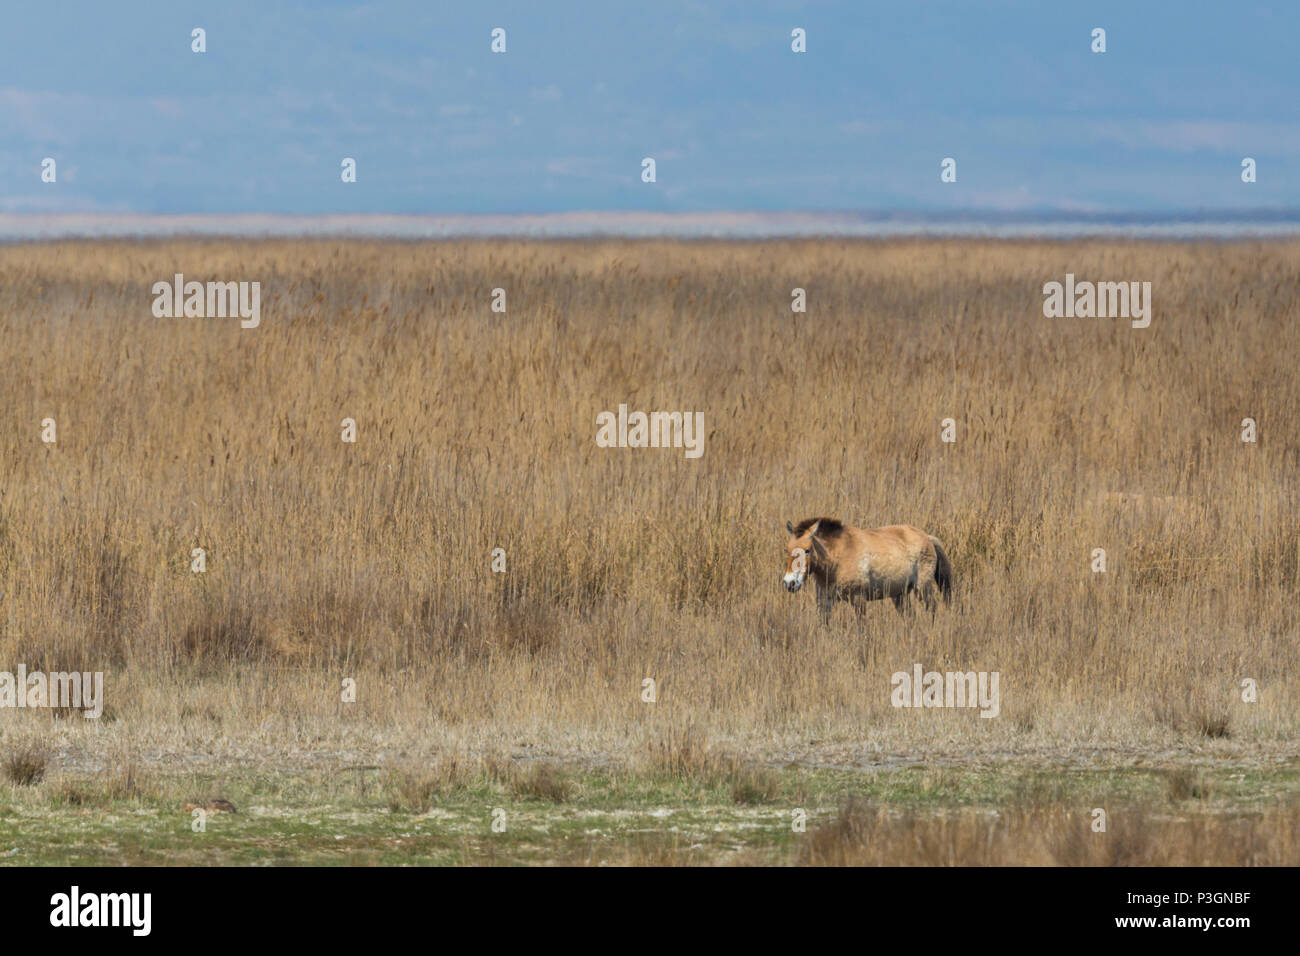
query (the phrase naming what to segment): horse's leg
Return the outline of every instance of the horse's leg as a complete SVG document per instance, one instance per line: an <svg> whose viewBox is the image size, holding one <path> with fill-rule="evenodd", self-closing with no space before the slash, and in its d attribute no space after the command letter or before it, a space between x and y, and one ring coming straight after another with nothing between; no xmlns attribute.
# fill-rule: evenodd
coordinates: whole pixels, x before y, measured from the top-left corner
<svg viewBox="0 0 1300 956"><path fill-rule="evenodd" d="M816 581L816 597L822 623L829 624L831 614L834 604L834 600L833 595L829 586L825 585L820 581Z"/></svg>
<svg viewBox="0 0 1300 956"><path fill-rule="evenodd" d="M935 595L935 586L933 582L927 582L919 591L919 595L925 607L929 612L932 619L934 618L937 607L937 603Z"/></svg>
<svg viewBox="0 0 1300 956"><path fill-rule="evenodd" d="M860 590L854 589L844 591L843 598L855 614L858 619L862 618L865 610L864 603L864 595Z"/></svg>
<svg viewBox="0 0 1300 956"><path fill-rule="evenodd" d="M907 612L907 594L909 593L905 590L895 594L892 598L893 604L900 615L906 616Z"/></svg>

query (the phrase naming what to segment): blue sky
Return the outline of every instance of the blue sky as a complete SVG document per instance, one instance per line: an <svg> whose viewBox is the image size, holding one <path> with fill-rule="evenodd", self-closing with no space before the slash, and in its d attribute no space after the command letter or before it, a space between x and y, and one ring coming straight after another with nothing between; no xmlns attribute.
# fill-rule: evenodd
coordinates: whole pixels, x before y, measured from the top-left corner
<svg viewBox="0 0 1300 956"><path fill-rule="evenodd" d="M1300 208L1300 4L1177 2L716 2L295 3L258 0L213 2L9 3L0 18L0 212L534 213L599 210L706 211L714 210L1171 212ZM1258 183L1242 184L1239 164L1246 155L1258 160ZM42 184L39 163L48 155L58 162L58 183ZM958 182L940 183L940 160L957 158ZM358 183L340 183L340 160L357 159ZM656 157L658 182L641 183L641 158ZM507 54L489 51L493 27L507 29ZM1089 52L1093 27L1107 29L1107 53ZM207 53L190 52L190 30L207 29ZM807 30L807 54L790 52L793 27Z"/></svg>

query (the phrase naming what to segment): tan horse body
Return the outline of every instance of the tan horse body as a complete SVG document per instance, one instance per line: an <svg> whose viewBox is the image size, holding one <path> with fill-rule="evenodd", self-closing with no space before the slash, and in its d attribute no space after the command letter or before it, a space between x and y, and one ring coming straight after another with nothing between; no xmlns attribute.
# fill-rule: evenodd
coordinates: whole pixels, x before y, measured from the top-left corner
<svg viewBox="0 0 1300 956"><path fill-rule="evenodd" d="M802 520L797 526L787 523L790 538L786 547L786 573L782 582L789 592L797 592L809 575L816 585L818 605L823 617L828 617L836 601L847 600L860 612L868 601L890 598L900 612L905 610L908 595L916 592L929 610L934 611L936 590L949 601L952 587L952 568L940 540L911 525L896 525L873 529L861 529L828 517Z"/></svg>

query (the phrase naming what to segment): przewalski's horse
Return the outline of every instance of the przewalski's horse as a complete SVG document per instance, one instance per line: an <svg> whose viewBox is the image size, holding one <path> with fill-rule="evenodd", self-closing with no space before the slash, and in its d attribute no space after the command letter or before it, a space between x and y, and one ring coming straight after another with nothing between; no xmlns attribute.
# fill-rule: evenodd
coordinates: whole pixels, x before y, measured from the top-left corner
<svg viewBox="0 0 1300 956"><path fill-rule="evenodd" d="M836 600L847 600L861 613L867 601L890 598L900 613L905 610L908 594L916 592L929 610L934 612L936 588L948 602L951 598L952 566L939 540L911 525L897 525L873 529L861 529L828 517L805 519L796 526L786 522L791 536L786 546L786 572L782 581L788 592L798 592L809 574L816 585L818 605L824 619L828 618Z"/></svg>

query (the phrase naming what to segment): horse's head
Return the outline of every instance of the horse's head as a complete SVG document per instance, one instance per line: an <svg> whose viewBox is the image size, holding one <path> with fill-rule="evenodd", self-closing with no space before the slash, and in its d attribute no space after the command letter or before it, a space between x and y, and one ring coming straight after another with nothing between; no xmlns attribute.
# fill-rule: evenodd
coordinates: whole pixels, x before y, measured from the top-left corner
<svg viewBox="0 0 1300 956"><path fill-rule="evenodd" d="M792 593L799 591L803 584L812 562L825 560L828 554L821 542L817 537L820 521L804 522L797 528L788 521L786 526L790 536L785 549L786 571L782 580L784 587Z"/></svg>

